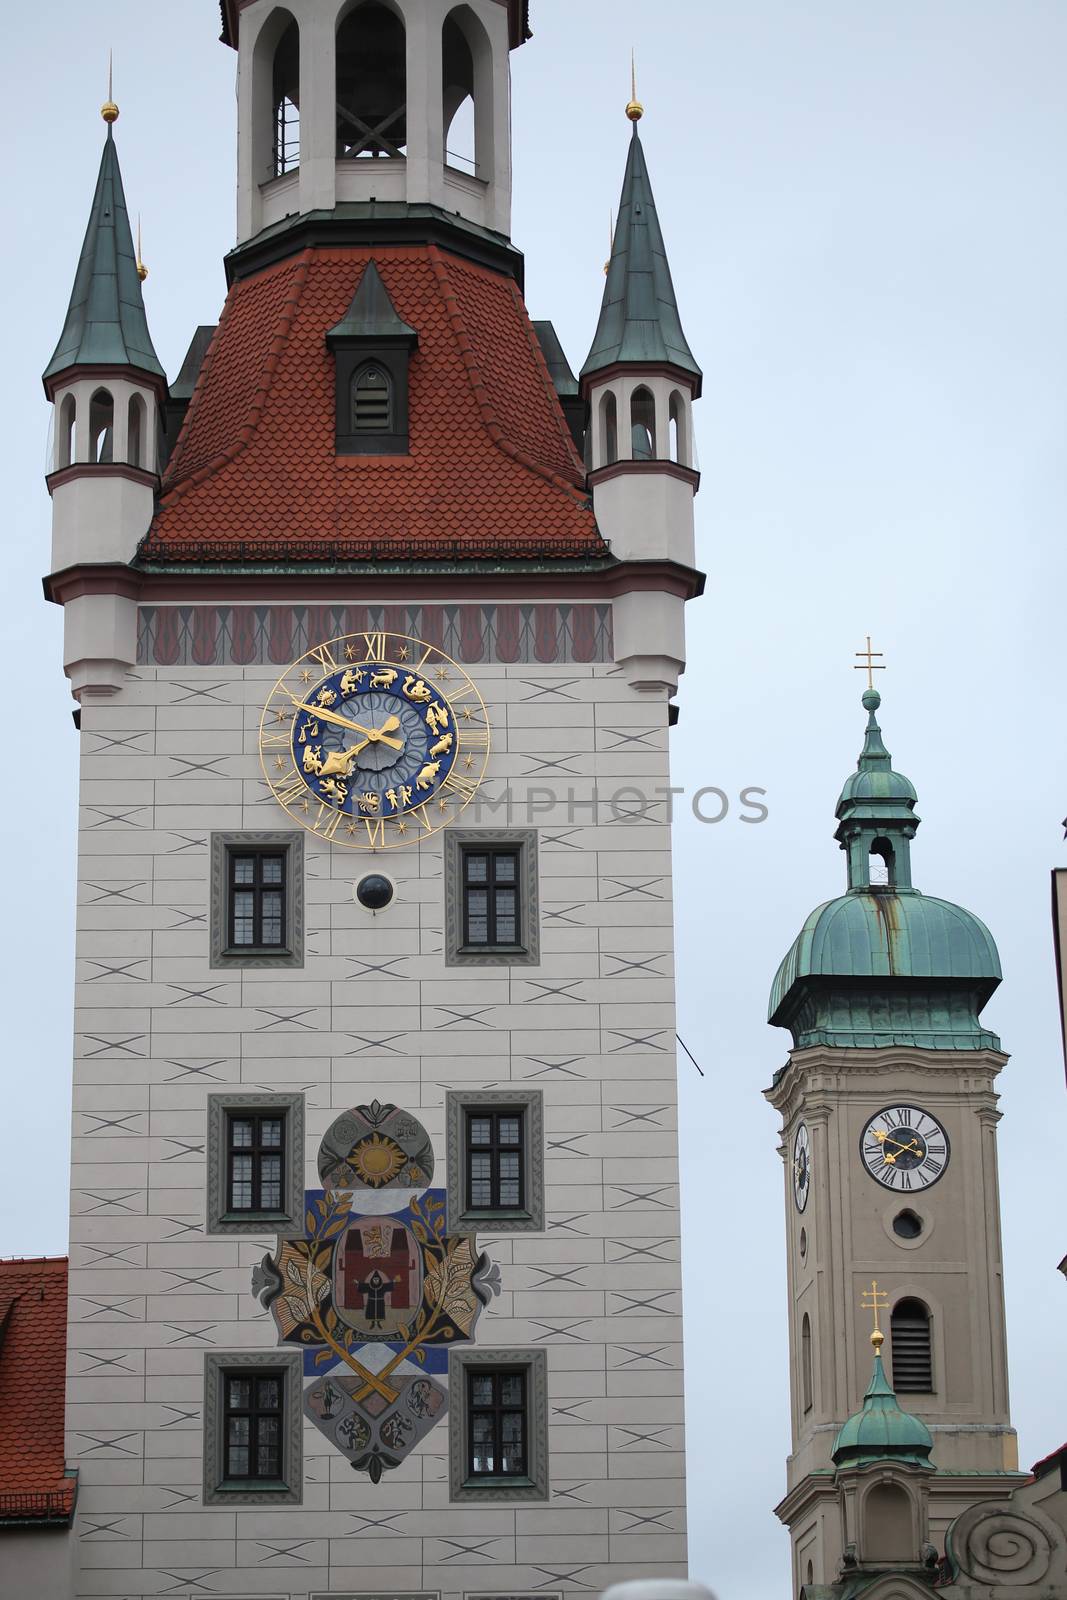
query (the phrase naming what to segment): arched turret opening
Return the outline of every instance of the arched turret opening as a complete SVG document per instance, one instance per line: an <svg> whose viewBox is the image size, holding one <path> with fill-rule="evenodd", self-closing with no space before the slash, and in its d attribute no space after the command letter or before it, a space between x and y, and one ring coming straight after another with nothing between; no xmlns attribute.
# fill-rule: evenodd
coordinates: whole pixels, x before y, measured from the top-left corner
<svg viewBox="0 0 1067 1600"><path fill-rule="evenodd" d="M877 1483L869 1489L863 1503L862 1530L860 1554L864 1562L872 1563L916 1560L917 1542L914 1531L912 1503L907 1491L901 1486L891 1483Z"/></svg>
<svg viewBox="0 0 1067 1600"><path fill-rule="evenodd" d="M601 458L597 465L609 465L618 461L618 437L617 404L615 393L609 390L602 396L599 407L599 438Z"/></svg>
<svg viewBox="0 0 1067 1600"><path fill-rule="evenodd" d="M929 1308L918 1298L906 1298L897 1302L891 1313L890 1332L893 1388L899 1393L930 1393L934 1392L932 1359L931 1314Z"/></svg>
<svg viewBox="0 0 1067 1600"><path fill-rule="evenodd" d="M254 47L252 80L253 84L252 140L255 181L261 185L295 170L300 162L300 44L299 27L291 12L280 6L268 18L258 33Z"/></svg>
<svg viewBox="0 0 1067 1600"><path fill-rule="evenodd" d="M634 460L651 460L657 456L655 406L654 397L648 388L640 386L632 392L630 409L632 456Z"/></svg>
<svg viewBox="0 0 1067 1600"><path fill-rule="evenodd" d="M442 35L442 103L445 164L488 182L493 172L492 132L493 112L492 101L493 79L492 47L482 23L466 4L452 10L444 20Z"/></svg>
<svg viewBox="0 0 1067 1600"><path fill-rule="evenodd" d="M147 409L142 395L134 394L129 399L127 415L127 444L126 459L129 464L143 469L149 465L146 459L147 431Z"/></svg>
<svg viewBox="0 0 1067 1600"><path fill-rule="evenodd" d="M407 138L406 38L403 20L384 0L362 0L343 13L336 34L336 149L339 159L401 158L405 153Z"/></svg>
<svg viewBox="0 0 1067 1600"><path fill-rule="evenodd" d="M868 859L868 883L870 887L892 888L896 886L896 859L894 847L889 838L879 837L871 841Z"/></svg>
<svg viewBox="0 0 1067 1600"><path fill-rule="evenodd" d="M89 461L95 464L110 463L114 458L114 401L109 391L101 388L94 393L90 402L89 425Z"/></svg>
<svg viewBox="0 0 1067 1600"><path fill-rule="evenodd" d="M56 441L55 467L60 469L72 464L75 458L76 401L72 394L68 394L63 400L59 409L58 427Z"/></svg>
<svg viewBox="0 0 1067 1600"><path fill-rule="evenodd" d="M813 1364L811 1324L809 1314L805 1313L802 1320L801 1331L801 1378L802 1408L805 1413L813 1408Z"/></svg>
<svg viewBox="0 0 1067 1600"><path fill-rule="evenodd" d="M681 465L692 466L692 453L689 435L689 417L686 399L679 390L673 390L670 396L668 409L670 442L669 456L671 460Z"/></svg>
<svg viewBox="0 0 1067 1600"><path fill-rule="evenodd" d="M273 176L281 176L298 168L300 161L300 53L299 30L296 20L290 20L277 44L274 54L272 78L273 144Z"/></svg>

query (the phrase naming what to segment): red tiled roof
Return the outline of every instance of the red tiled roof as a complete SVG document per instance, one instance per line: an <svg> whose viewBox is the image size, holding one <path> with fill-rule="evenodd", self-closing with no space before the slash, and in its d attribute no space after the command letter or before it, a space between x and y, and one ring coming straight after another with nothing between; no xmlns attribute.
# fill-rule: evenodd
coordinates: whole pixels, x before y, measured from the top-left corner
<svg viewBox="0 0 1067 1600"><path fill-rule="evenodd" d="M77 1479L65 1476L64 1430L68 1260L64 1257L0 1261L0 1416L3 1420L0 1442L0 1521L68 1518L73 1509Z"/></svg>
<svg viewBox="0 0 1067 1600"><path fill-rule="evenodd" d="M430 246L400 248L311 248L233 286L198 379L185 424L165 476L159 506L140 553L144 559L179 561L586 557L606 554L584 487L584 476L523 301L514 280ZM367 261L373 257L400 318L416 329L420 339L410 365L410 455L336 456L334 366L324 335L346 313Z"/></svg>

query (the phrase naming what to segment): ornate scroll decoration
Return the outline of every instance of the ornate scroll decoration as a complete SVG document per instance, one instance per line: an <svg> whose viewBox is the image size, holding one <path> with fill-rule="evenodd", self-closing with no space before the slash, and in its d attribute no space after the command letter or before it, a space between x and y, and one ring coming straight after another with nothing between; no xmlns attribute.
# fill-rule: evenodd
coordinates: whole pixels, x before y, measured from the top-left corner
<svg viewBox="0 0 1067 1600"><path fill-rule="evenodd" d="M1010 1504L991 1505L979 1503L965 1511L950 1527L946 1543L948 1556L954 1567L977 1582L997 1586L1007 1584L1021 1587L1040 1583L1051 1577L1054 1564L1059 1577L1067 1576L1067 1548L1062 1537L1050 1521L1033 1508L1019 1509Z"/></svg>

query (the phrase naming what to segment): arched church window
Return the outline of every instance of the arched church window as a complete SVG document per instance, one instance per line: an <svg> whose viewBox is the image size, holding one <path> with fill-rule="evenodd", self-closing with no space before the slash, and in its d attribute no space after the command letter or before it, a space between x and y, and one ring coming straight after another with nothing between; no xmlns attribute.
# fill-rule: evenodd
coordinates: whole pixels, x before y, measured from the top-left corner
<svg viewBox="0 0 1067 1600"><path fill-rule="evenodd" d="M813 1372L812 1339L810 1317L806 1312L802 1318L801 1333L801 1367L802 1403L804 1412L811 1410L813 1405Z"/></svg>
<svg viewBox="0 0 1067 1600"><path fill-rule="evenodd" d="M608 391L603 396L600 403L601 440L602 458L601 465L610 465L618 460L617 402L614 392Z"/></svg>
<svg viewBox="0 0 1067 1600"><path fill-rule="evenodd" d="M274 53L272 76L273 148L273 176L281 176L296 169L300 161L300 118L299 107L300 49L298 24L290 19L279 40Z"/></svg>
<svg viewBox="0 0 1067 1600"><path fill-rule="evenodd" d="M395 11L380 0L363 0L344 14L336 35L336 144L339 159L402 157L406 147L406 42L404 24Z"/></svg>
<svg viewBox="0 0 1067 1600"><path fill-rule="evenodd" d="M897 1302L892 1311L890 1326L893 1388L899 1393L933 1393L931 1322L930 1309L919 1299L907 1298Z"/></svg>
<svg viewBox="0 0 1067 1600"><path fill-rule="evenodd" d="M358 434L391 433L393 429L392 418L392 389L389 377L379 365L368 365L357 371L352 380L351 432Z"/></svg>
<svg viewBox="0 0 1067 1600"><path fill-rule="evenodd" d="M99 389L93 394L90 404L89 427L89 460L93 463L110 463L113 459L114 421L114 403L111 395L106 389Z"/></svg>
<svg viewBox="0 0 1067 1600"><path fill-rule="evenodd" d="M655 408L653 396L647 388L641 386L633 391L631 399L631 421L632 455L634 460L650 460L656 456Z"/></svg>
<svg viewBox="0 0 1067 1600"><path fill-rule="evenodd" d="M56 464L59 469L69 465L74 461L75 439L76 405L74 395L67 394L61 405L59 416L59 427Z"/></svg>
<svg viewBox="0 0 1067 1600"><path fill-rule="evenodd" d="M862 1533L860 1553L864 1562L887 1562L916 1560L916 1553L911 1502L905 1489L893 1483L881 1483L870 1487L863 1502Z"/></svg>
<svg viewBox="0 0 1067 1600"><path fill-rule="evenodd" d="M127 449L127 462L136 467L144 467L144 444L146 432L146 407L142 396L134 394L130 397L128 408Z"/></svg>

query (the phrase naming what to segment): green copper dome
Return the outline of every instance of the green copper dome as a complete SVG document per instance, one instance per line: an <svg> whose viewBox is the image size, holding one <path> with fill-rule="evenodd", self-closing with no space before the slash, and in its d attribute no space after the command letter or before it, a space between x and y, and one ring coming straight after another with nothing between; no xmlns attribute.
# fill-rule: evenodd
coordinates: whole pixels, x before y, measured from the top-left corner
<svg viewBox="0 0 1067 1600"><path fill-rule="evenodd" d="M930 1432L921 1420L902 1409L885 1375L880 1349L876 1347L873 1373L861 1409L845 1422L835 1440L831 1456L835 1465L856 1467L892 1460L900 1464L933 1470L929 1457L933 1443Z"/></svg>
<svg viewBox="0 0 1067 1600"><path fill-rule="evenodd" d="M809 916L776 973L769 1001L769 1022L792 1030L795 1047L829 1045L872 1048L896 1044L932 1049L999 1049L998 1036L982 1028L978 1015L1002 978L998 952L989 930L976 916L955 904L920 893L911 883L910 844L919 824L914 786L894 770L875 717L881 697L870 689L862 697L869 719L857 770L845 783L836 810L838 825L835 836L848 858L848 892L816 908Z"/></svg>

